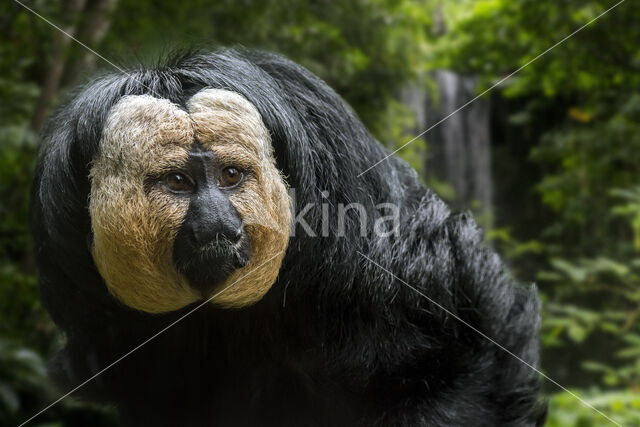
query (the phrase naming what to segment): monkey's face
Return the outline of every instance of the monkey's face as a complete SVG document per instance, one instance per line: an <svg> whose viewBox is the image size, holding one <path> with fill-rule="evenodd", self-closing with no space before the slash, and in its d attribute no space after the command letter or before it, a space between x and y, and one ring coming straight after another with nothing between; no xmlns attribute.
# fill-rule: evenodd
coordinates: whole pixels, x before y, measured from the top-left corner
<svg viewBox="0 0 640 427"><path fill-rule="evenodd" d="M289 200L285 182L275 165L269 133L255 107L240 95L225 90L205 89L193 96L187 104L187 111L168 101L145 95L123 97L111 110L103 130L99 153L91 165L90 213L93 232L92 254L97 267L112 294L125 304L136 309L154 313L171 311L226 289L212 300L224 307L238 307L251 304L261 299L276 279L287 244L290 221Z"/></svg>

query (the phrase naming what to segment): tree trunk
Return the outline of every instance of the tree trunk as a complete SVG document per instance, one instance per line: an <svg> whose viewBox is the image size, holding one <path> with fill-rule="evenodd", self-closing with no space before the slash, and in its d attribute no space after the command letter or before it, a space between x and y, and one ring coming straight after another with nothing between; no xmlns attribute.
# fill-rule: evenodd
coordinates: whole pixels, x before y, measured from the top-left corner
<svg viewBox="0 0 640 427"><path fill-rule="evenodd" d="M88 3L85 9L85 14L81 28L78 34L81 41L96 50L107 33L111 23L111 18L117 7L118 0L95 0ZM76 83L80 76L90 72L95 68L97 60L96 55L85 49L83 49L72 64L69 71L66 75L65 83L70 84Z"/></svg>
<svg viewBox="0 0 640 427"><path fill-rule="evenodd" d="M476 79L444 70L437 70L432 75L438 86L438 94L430 97L426 97L425 121L419 124L419 128L426 129L441 122L425 135L428 148L428 157L425 161L424 167L425 177L435 177L448 183L456 193L452 205L456 208L468 209L475 206L478 211L486 216L484 226L488 225L491 217L493 191L493 184L491 176L491 159L490 108L488 99L478 99L472 104L450 116L455 111L475 95Z"/></svg>
<svg viewBox="0 0 640 427"><path fill-rule="evenodd" d="M56 29L52 28L54 32L52 39L52 50L49 68L42 85L41 92L31 119L30 128L35 132L39 132L46 117L50 105L57 91L65 66L66 55L69 47L72 41L69 36L74 36L78 13L83 9L86 0L70 0L65 2L63 9L64 22L60 27L68 34L65 34Z"/></svg>

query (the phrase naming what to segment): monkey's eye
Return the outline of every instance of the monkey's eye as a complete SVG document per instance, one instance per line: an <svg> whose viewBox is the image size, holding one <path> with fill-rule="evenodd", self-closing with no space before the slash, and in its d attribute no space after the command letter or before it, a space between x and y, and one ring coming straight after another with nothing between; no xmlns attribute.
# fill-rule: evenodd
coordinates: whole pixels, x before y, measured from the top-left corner
<svg viewBox="0 0 640 427"><path fill-rule="evenodd" d="M194 185L192 180L186 175L182 173L177 172L173 172L166 175L163 179L163 181L167 188L172 191L178 193L190 193L194 191Z"/></svg>
<svg viewBox="0 0 640 427"><path fill-rule="evenodd" d="M236 185L242 180L243 176L242 171L235 167L231 166L223 169L221 175L219 179L221 187L231 187Z"/></svg>

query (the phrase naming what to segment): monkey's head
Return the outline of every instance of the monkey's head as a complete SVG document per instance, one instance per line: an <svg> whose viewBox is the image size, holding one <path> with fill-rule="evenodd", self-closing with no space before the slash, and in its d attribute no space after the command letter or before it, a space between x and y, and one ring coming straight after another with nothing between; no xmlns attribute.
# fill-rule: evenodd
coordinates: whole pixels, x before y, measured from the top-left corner
<svg viewBox="0 0 640 427"><path fill-rule="evenodd" d="M217 89L202 89L188 100L184 109L167 100L147 95L135 95L122 97L109 111L103 130L98 153L91 163L89 207L93 237L90 248L94 261L108 288L123 303L133 308L149 312L162 312L174 310L229 287L214 300L222 306L241 306L254 303L264 295L275 280L288 243L290 214L286 185L275 164L269 133L255 107L238 93Z"/></svg>
<svg viewBox="0 0 640 427"><path fill-rule="evenodd" d="M292 219L288 187L295 189L294 211L301 212L308 205L362 203L366 210L394 198L387 162L359 179L355 174L386 155L340 98L317 77L292 62L276 55L228 50L215 53L180 56L169 65L101 76L77 91L53 117L46 131L33 187L32 224L43 301L59 325L77 329L78 318L98 320L97 312L120 319L122 304L136 312L160 313L173 311L209 297L220 308L240 308L258 302L275 284L314 280L342 268L341 279L352 273L359 228L338 240L333 234L315 240L301 233L290 234ZM309 211L304 218L311 229L322 229L319 210Z"/></svg>

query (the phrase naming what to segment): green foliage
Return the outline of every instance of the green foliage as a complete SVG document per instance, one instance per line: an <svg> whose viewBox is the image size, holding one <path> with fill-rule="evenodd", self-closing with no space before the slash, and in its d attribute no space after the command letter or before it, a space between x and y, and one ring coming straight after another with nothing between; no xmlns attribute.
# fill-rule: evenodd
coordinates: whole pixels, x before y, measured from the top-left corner
<svg viewBox="0 0 640 427"><path fill-rule="evenodd" d="M41 357L33 351L25 348L20 348L6 340L0 340L0 421L4 423L9 423L11 417L18 413L21 405L20 393L29 390L39 390L42 386L46 371Z"/></svg>
<svg viewBox="0 0 640 427"><path fill-rule="evenodd" d="M502 228L495 228L486 231L485 238L489 241L500 246L501 252L509 259L519 259L523 257L541 253L544 249L543 245L540 241L534 240L530 240L523 242L518 240L514 237L512 229L508 227L504 227Z"/></svg>
<svg viewBox="0 0 640 427"><path fill-rule="evenodd" d="M553 302L549 302L545 305L544 342L545 347L565 345L564 336L577 344L583 343L588 336L596 332L607 336L608 341L612 344L613 355L617 360L615 368L595 369L596 366L606 366L600 363L590 361L586 355L584 367L591 371L599 371L603 373L603 383L610 386L615 385L634 386L640 383L640 335L636 323L640 310L640 258L633 259L628 263L622 263L603 257L592 259L582 259L575 263L559 258L551 258L550 263L553 270L540 272L539 280L556 284L558 291ZM569 301L592 296L618 300L606 309L575 306Z"/></svg>
<svg viewBox="0 0 640 427"><path fill-rule="evenodd" d="M542 139L540 145L532 150L532 159L543 164L556 166L555 170L544 177L537 187L543 202L553 210L556 219L547 227L547 234L551 237L570 238L579 245L576 249L591 248L606 249L610 254L620 255L632 249L627 245L634 242L626 238L629 232L629 226L638 228L637 223L629 224L625 221L637 206L634 202L633 188L637 185L640 154L640 95L621 95L619 105L595 109L591 114L603 117L598 121L575 124L575 119L571 119L563 127L549 132ZM624 207L611 208L619 203L621 196L630 202ZM610 239L611 235L621 237L618 241Z"/></svg>
<svg viewBox="0 0 640 427"><path fill-rule="evenodd" d="M582 400L605 414L621 425L634 426L640 424L640 395L637 391L607 392L598 389L594 389L584 393L573 390ZM611 427L612 422L583 403L567 392L562 392L554 396L549 402L549 414L546 425L548 427Z"/></svg>
<svg viewBox="0 0 640 427"><path fill-rule="evenodd" d="M628 190L616 189L612 189L610 193L613 196L625 201L625 203L615 206L611 211L613 215L617 215L623 217L628 218L630 226L633 231L633 244L634 250L640 252L640 186L636 186Z"/></svg>
<svg viewBox="0 0 640 427"><path fill-rule="evenodd" d="M427 148L425 140L421 138L415 139L417 135L411 134L410 129L415 129L416 126L414 114L409 107L396 100L390 100L387 104L386 110L384 115L390 124L378 132L382 142L386 142L391 151L397 151L396 154L402 157L420 174L423 168L423 161ZM406 143L413 140L411 144Z"/></svg>
<svg viewBox="0 0 640 427"><path fill-rule="evenodd" d="M10 340L0 337L0 425L18 425L58 398L58 394L50 384L46 375L46 369L41 355L31 349L22 346L15 340ZM107 426L115 424L114 415L110 409L78 402L71 398L62 401L32 421L32 425L45 427L80 426Z"/></svg>

